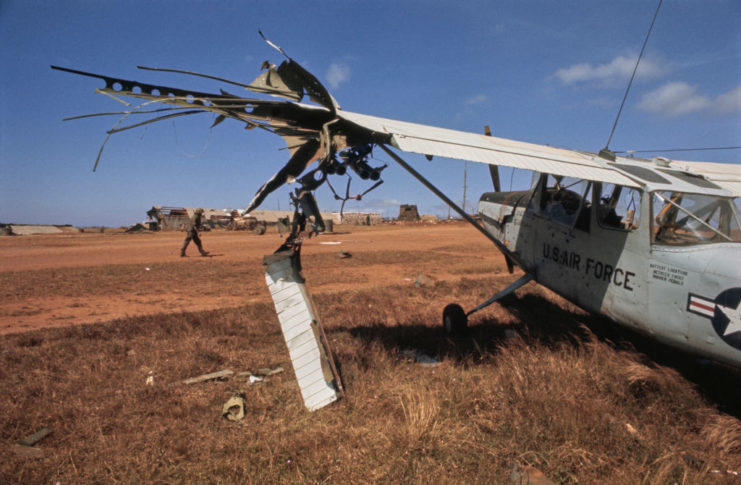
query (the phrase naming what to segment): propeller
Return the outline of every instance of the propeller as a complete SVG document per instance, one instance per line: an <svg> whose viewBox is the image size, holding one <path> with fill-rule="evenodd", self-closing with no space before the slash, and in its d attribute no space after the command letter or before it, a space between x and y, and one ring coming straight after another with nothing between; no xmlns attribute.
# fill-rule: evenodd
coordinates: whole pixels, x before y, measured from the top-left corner
<svg viewBox="0 0 741 485"><path fill-rule="evenodd" d="M498 166L489 164L489 170L491 178L494 188L495 192L501 192L500 178L499 175ZM512 274L514 269L514 264L511 258L503 251L502 252L505 258L505 262L509 273ZM490 137L492 136L490 126L485 124L484 130L484 134Z"/></svg>
<svg viewBox="0 0 741 485"><path fill-rule="evenodd" d="M501 190L499 173L497 165L493 165L489 164L489 170L491 178L494 188L495 192L500 192ZM490 137L492 136L490 126L485 124L484 131L485 135Z"/></svg>

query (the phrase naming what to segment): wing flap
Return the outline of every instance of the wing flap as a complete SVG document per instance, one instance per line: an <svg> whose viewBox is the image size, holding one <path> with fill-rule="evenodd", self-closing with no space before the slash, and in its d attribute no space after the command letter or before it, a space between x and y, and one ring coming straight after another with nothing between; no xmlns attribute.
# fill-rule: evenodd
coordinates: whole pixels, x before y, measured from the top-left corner
<svg viewBox="0 0 741 485"><path fill-rule="evenodd" d="M337 116L370 130L391 135L393 145L401 150L420 154L465 160L493 165L500 165L591 180L600 181L633 187L641 187L636 182L599 161L595 156L579 152L495 137L376 117L343 111L339 111Z"/></svg>
<svg viewBox="0 0 741 485"><path fill-rule="evenodd" d="M724 189L730 192L736 197L741 197L741 164L682 161L672 161L672 165L676 165L687 169L694 173L702 175L709 180Z"/></svg>

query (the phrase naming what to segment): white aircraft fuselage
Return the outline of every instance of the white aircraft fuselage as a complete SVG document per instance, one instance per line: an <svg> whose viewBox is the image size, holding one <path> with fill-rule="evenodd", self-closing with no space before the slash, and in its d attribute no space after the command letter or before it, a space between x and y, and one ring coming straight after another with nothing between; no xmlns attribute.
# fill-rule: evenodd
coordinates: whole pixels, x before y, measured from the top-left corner
<svg viewBox="0 0 741 485"><path fill-rule="evenodd" d="M520 264L538 282L588 311L605 315L615 321L670 345L738 367L741 363L741 237L738 226L738 215L731 198L709 187L695 187L696 195L679 191L693 188L669 173L657 172L650 161L630 162L623 160L622 164L652 171L665 180L643 181L638 189L543 175L536 176L529 191L484 194L479 201L479 214L487 230L513 252ZM689 205L695 218L678 208Z"/></svg>

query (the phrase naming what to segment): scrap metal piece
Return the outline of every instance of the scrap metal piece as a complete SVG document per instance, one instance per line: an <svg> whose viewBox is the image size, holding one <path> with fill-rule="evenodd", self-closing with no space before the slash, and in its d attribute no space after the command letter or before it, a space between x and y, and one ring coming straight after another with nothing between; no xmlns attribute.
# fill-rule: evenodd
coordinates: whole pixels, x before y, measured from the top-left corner
<svg viewBox="0 0 741 485"><path fill-rule="evenodd" d="M231 421L239 421L243 419L245 415L244 403L244 399L243 395L240 394L232 396L223 406L222 411L222 416L227 419Z"/></svg>
<svg viewBox="0 0 741 485"><path fill-rule="evenodd" d="M340 399L342 392L342 385L320 321L303 278L300 273L298 262L298 251L284 250L264 258L266 281L276 308L283 335L287 345L294 370L305 406L312 412Z"/></svg>
<svg viewBox="0 0 741 485"><path fill-rule="evenodd" d="M555 483L545 476L545 474L536 468L531 466L520 466L519 464L515 464L510 467L509 483L515 485L555 485Z"/></svg>
<svg viewBox="0 0 741 485"><path fill-rule="evenodd" d="M233 371L228 369L223 370L219 371L201 375L196 377L189 378L182 381L183 384L191 384L203 382L212 380L223 379L231 376L235 373Z"/></svg>
<svg viewBox="0 0 741 485"><path fill-rule="evenodd" d="M295 86L299 89L293 89L287 85L274 65L269 64L267 61L262 65L268 69L262 73L251 83L244 88L260 92L265 92L271 95L282 97L296 101L300 101L303 97L303 90L301 86Z"/></svg>
<svg viewBox="0 0 741 485"><path fill-rule="evenodd" d="M259 88L274 88L278 86L285 87L301 96L298 100L303 96L304 92L315 102L330 110L334 114L340 108L336 101L316 77L289 56L282 48L266 38L261 31L257 31L264 41L287 58L277 69L266 60L263 64L263 68L268 67L267 77L263 80L261 75L253 84Z"/></svg>
<svg viewBox="0 0 741 485"><path fill-rule="evenodd" d="M244 212L248 213L257 208L268 195L286 183L290 179L294 179L298 177L312 161L316 160L319 156L320 144L319 140L309 140L301 146L291 158L288 163L260 188L255 195L246 208Z"/></svg>
<svg viewBox="0 0 741 485"><path fill-rule="evenodd" d="M46 427L44 427L35 433L29 436L18 441L19 445L31 447L53 432L53 430Z"/></svg>
<svg viewBox="0 0 741 485"><path fill-rule="evenodd" d="M325 174L344 174L349 167L362 177L380 182L380 173L385 167L371 167L366 160L374 143L388 140L388 136L382 133L370 132L354 123L341 120L337 102L317 78L288 56L278 46L265 39L272 46L288 58L277 67L269 63L263 65L267 70L251 85L196 72L165 68L137 67L149 71L172 72L225 82L258 92L286 98L291 101L267 100L241 97L220 89L220 94L203 92L147 83L56 66L53 69L102 80L106 86L95 91L124 103L129 108L123 111L99 113L68 118L75 119L92 116L121 116L107 133L97 155L92 171L96 170L106 144L112 135L160 121L203 113L215 114L211 129L228 118L244 123L246 129L260 128L280 136L284 139L291 156L287 164L259 189L244 212L256 209L267 196L281 186L300 177L310 164L318 160ZM119 98L123 96L144 100L135 107ZM305 95L320 106L295 103ZM335 152L347 148L344 162L336 159ZM151 115L144 121L130 122L130 116ZM172 106L160 109L150 109L149 104L160 103ZM307 197L305 203L312 204Z"/></svg>
<svg viewBox="0 0 741 485"><path fill-rule="evenodd" d="M21 445L19 444L14 444L11 449L16 457L27 459L37 459L44 458L45 454L42 448Z"/></svg>

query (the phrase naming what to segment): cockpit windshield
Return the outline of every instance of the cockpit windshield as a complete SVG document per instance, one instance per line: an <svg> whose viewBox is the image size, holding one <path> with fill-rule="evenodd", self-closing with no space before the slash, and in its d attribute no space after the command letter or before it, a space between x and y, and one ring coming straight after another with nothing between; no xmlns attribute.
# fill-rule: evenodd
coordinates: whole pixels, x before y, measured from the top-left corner
<svg viewBox="0 0 741 485"><path fill-rule="evenodd" d="M658 191L653 193L652 201L653 223L654 222L652 243L666 245L691 245L730 242L741 242L741 233L738 209L733 199L707 195L665 191Z"/></svg>

